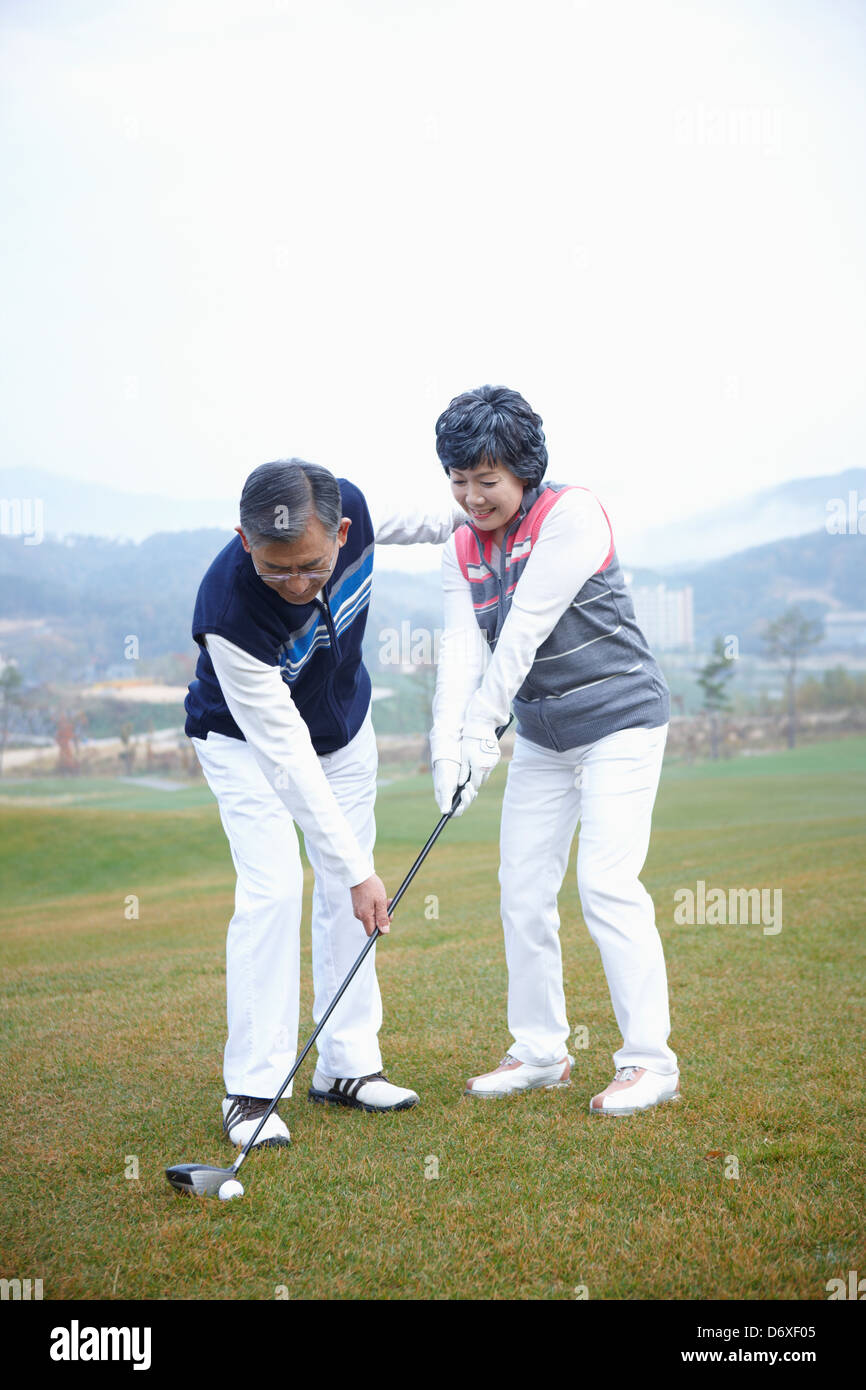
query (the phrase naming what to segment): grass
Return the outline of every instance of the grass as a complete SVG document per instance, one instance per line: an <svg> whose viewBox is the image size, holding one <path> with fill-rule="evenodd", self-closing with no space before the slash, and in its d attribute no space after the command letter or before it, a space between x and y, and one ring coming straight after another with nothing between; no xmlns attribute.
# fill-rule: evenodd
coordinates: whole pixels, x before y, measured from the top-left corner
<svg viewBox="0 0 866 1390"><path fill-rule="evenodd" d="M580 917L572 860L559 903L570 1025L588 1030L570 1090L484 1103L461 1097L465 1077L497 1060L508 1047L504 1005L506 979L497 906L497 832L503 768L466 816L449 826L398 910L391 938L377 949L385 1012L382 1041L388 1072L423 1096L413 1112L376 1117L308 1105L309 1063L282 1111L293 1133L292 1149L254 1154L245 1167L246 1198L230 1205L177 1198L162 1175L169 1161L230 1161L218 1122L224 1025L224 941L235 881L215 806L201 787L170 793L117 783L4 786L0 812L4 882L0 919L5 1153L0 1181L0 1276L43 1279L45 1298L572 1299L583 1285L592 1299L826 1299L825 1282L866 1266L863 1234L863 868L866 738L759 758L664 769L644 881L655 901L666 953L684 1097L680 1104L619 1122L588 1116L588 1099L609 1080L618 1037L600 962ZM760 926L677 926L673 893L701 878L709 885L782 888L783 931L765 936ZM377 867L391 888L402 878L437 816L426 778L393 781L379 792ZM312 1005L306 937L304 1018ZM138 920L123 915L132 894L139 898Z"/></svg>

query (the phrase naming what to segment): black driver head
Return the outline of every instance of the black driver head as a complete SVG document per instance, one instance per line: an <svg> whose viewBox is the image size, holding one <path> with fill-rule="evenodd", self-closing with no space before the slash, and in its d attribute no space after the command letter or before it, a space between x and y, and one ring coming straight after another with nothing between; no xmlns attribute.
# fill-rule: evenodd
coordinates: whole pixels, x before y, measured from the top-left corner
<svg viewBox="0 0 866 1390"><path fill-rule="evenodd" d="M236 1168L221 1168L197 1164L179 1164L165 1169L167 1179L175 1191L185 1195L216 1196L223 1183L236 1177Z"/></svg>

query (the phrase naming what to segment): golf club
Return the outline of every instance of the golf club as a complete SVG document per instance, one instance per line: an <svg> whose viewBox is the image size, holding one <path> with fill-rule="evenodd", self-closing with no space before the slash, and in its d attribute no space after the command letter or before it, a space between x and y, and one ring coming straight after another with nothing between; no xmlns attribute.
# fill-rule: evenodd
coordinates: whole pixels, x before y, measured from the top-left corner
<svg viewBox="0 0 866 1390"><path fill-rule="evenodd" d="M176 1191L185 1195L212 1196L219 1195L221 1186L236 1179L237 1174L259 1134L314 1044L322 1029L375 942L382 933L376 928L365 944L350 970L261 1119L257 1127L232 1166L225 1168L185 1162L165 1169L167 1180ZM389 917L398 904L433 845L456 810L466 781L456 789L450 810L443 814L388 906ZM498 739L509 725L496 730Z"/></svg>

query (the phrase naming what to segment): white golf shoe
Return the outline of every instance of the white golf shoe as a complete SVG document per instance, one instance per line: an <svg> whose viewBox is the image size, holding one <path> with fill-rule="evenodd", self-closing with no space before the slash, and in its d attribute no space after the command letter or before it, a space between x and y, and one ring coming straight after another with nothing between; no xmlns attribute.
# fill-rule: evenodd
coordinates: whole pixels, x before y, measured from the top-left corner
<svg viewBox="0 0 866 1390"><path fill-rule="evenodd" d="M242 1148L252 1136L270 1103L270 1099L231 1095L222 1101L223 1127L232 1144ZM254 1148L287 1146L290 1142L290 1132L275 1110L269 1118L253 1146Z"/></svg>
<svg viewBox="0 0 866 1390"><path fill-rule="evenodd" d="M643 1067L627 1066L617 1069L614 1080L600 1093L592 1097L590 1104L590 1113L601 1115L626 1116L668 1101L679 1101L679 1071L665 1075L653 1072Z"/></svg>
<svg viewBox="0 0 866 1390"><path fill-rule="evenodd" d="M414 1091L399 1087L390 1082L382 1072L354 1078L339 1078L327 1076L317 1066L308 1093L308 1099L314 1102L334 1104L361 1109L368 1112L379 1112L405 1110L413 1107L419 1103L419 1097Z"/></svg>
<svg viewBox="0 0 866 1390"><path fill-rule="evenodd" d="M488 1098L502 1096L537 1088L553 1089L571 1086L570 1073L575 1059L568 1053L557 1062L543 1066L538 1066L522 1062L507 1053L498 1066L490 1072L469 1079L466 1086L466 1093L473 1096Z"/></svg>

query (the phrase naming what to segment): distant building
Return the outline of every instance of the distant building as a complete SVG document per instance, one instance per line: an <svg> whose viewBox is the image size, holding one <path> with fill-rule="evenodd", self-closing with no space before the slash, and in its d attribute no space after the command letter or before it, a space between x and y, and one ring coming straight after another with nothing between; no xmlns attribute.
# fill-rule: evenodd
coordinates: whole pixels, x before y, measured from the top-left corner
<svg viewBox="0 0 866 1390"><path fill-rule="evenodd" d="M866 648L866 612L851 610L828 611L824 617L824 637L826 646L850 649L859 647Z"/></svg>
<svg viewBox="0 0 866 1390"><path fill-rule="evenodd" d="M665 583L652 586L635 586L631 591L638 623L651 649L658 651L691 650L694 645L694 619L693 590L691 586L675 589L668 588Z"/></svg>

